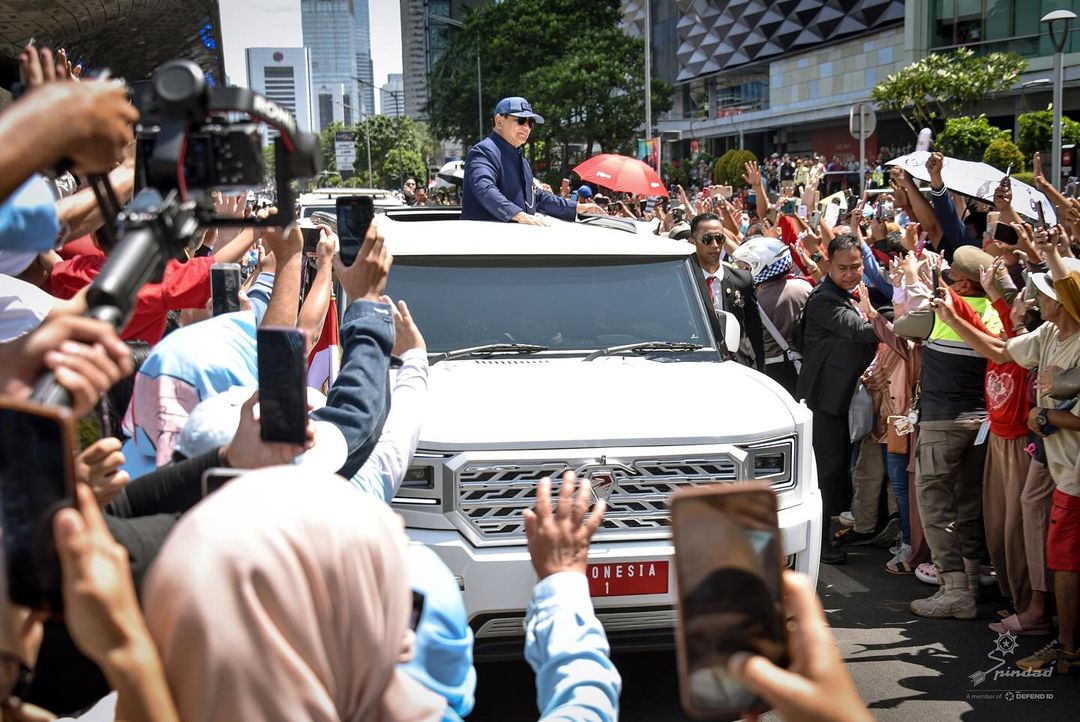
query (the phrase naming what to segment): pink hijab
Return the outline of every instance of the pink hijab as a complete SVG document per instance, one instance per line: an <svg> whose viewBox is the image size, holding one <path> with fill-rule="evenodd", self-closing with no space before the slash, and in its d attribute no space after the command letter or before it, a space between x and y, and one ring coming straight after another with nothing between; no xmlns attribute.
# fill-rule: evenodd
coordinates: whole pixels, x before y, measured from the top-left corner
<svg viewBox="0 0 1080 722"><path fill-rule="evenodd" d="M417 722L442 719L445 701L395 669L412 636L407 627L412 603L405 565L406 540L400 521L383 502L357 492L338 476L306 473L302 479L296 467L274 467L236 478L184 517L168 537L143 586L147 622L159 649L180 716L187 722L255 722L265 720L328 722Z"/></svg>

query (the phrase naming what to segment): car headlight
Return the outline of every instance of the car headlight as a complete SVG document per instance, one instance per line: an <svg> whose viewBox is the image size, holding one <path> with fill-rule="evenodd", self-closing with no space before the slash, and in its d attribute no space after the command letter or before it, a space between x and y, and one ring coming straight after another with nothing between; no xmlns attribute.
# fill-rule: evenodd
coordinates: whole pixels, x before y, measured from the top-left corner
<svg viewBox="0 0 1080 722"><path fill-rule="evenodd" d="M794 440L789 438L773 441L747 445L743 447L747 451L746 471L756 480L768 481L775 488L782 488L793 485L794 478Z"/></svg>

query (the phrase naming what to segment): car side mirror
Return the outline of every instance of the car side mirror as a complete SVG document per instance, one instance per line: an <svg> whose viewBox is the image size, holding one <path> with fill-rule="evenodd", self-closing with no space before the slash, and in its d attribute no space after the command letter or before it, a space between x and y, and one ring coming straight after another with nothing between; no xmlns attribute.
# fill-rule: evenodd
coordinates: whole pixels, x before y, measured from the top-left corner
<svg viewBox="0 0 1080 722"><path fill-rule="evenodd" d="M741 336L741 327L736 317L730 312L720 310L717 311L723 334L723 340L726 348L731 354L735 354L739 351Z"/></svg>

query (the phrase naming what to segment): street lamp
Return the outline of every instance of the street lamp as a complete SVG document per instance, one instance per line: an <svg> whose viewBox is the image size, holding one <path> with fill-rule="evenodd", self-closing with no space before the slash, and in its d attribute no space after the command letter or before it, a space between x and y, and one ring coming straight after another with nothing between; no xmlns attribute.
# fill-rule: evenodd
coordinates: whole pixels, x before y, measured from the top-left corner
<svg viewBox="0 0 1080 722"><path fill-rule="evenodd" d="M1063 50L1068 37L1070 22L1078 16L1074 12L1067 10L1058 10L1045 14L1040 20L1048 25L1048 34L1055 51L1053 77L1054 86L1053 91L1053 133L1052 184L1055 188L1059 187L1061 179L1061 136L1063 80ZM1054 32L1061 29L1060 37Z"/></svg>

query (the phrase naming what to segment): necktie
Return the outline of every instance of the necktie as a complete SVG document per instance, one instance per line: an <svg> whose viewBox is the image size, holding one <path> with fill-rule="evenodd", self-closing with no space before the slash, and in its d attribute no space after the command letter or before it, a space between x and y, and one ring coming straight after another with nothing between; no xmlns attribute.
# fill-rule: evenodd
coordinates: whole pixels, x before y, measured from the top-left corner
<svg viewBox="0 0 1080 722"><path fill-rule="evenodd" d="M717 279L715 276L707 276L707 284L714 306L718 309L722 308L722 304L721 299L715 291L714 286Z"/></svg>

